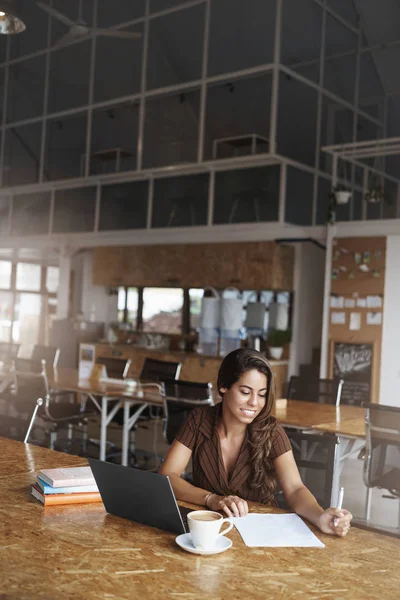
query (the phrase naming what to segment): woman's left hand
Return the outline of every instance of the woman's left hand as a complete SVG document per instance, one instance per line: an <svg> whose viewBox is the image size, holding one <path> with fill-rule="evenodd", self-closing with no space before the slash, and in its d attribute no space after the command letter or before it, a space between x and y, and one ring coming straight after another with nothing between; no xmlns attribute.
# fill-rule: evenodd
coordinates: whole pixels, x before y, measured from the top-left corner
<svg viewBox="0 0 400 600"><path fill-rule="evenodd" d="M349 511L345 509L331 508L325 510L319 517L319 528L324 533L332 535L337 535L342 537L346 536L350 528L350 523L353 517ZM336 519L336 527L335 524L335 517Z"/></svg>

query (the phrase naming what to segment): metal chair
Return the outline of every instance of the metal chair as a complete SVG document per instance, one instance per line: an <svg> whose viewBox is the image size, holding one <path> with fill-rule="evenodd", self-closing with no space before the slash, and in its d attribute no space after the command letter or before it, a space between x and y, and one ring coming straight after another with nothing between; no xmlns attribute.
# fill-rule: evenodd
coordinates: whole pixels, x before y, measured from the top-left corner
<svg viewBox="0 0 400 600"><path fill-rule="evenodd" d="M164 361L146 357L140 375L140 380L145 381L160 382L173 379L178 379L182 364L178 362Z"/></svg>
<svg viewBox="0 0 400 600"><path fill-rule="evenodd" d="M8 422L17 432L17 438L23 437L19 432L24 431L29 421L28 429L23 440L27 441L33 425L45 431L49 438L49 447L54 450L57 440L58 433L62 428L67 428L67 448L59 448L65 450L70 448L73 440L73 425L79 425L82 429L82 447L85 447L87 439L87 418L91 412L85 410L84 406L76 403L74 394L67 392L52 392L49 387L46 371L46 363L43 359L40 372L24 371L18 371L14 362L12 366L12 372L14 380L14 390L8 397L9 407L14 414L8 414L6 418ZM35 423L36 419L40 419L39 424ZM37 403L40 398L43 403ZM33 408L33 414L29 420Z"/></svg>
<svg viewBox="0 0 400 600"><path fill-rule="evenodd" d="M129 371L132 362L130 359L126 359L113 357L97 357L95 362L105 366L107 377L119 379L125 379Z"/></svg>
<svg viewBox="0 0 400 600"><path fill-rule="evenodd" d="M58 364L60 353L60 349L56 347L52 347L43 345L35 345L32 352L31 356L31 360L38 361L45 360L49 369L51 367L56 368Z"/></svg>
<svg viewBox="0 0 400 600"><path fill-rule="evenodd" d="M145 382L147 381L157 383L167 380L174 380L179 378L179 376L182 364L178 362L164 361L146 357L139 377L140 381ZM139 421L143 421L159 417L159 409L152 410L152 408L144 410ZM118 411L113 420L123 426L123 410ZM132 410L130 414L132 415Z"/></svg>
<svg viewBox="0 0 400 600"><path fill-rule="evenodd" d="M146 357L140 375L140 381L163 382L166 380L174 380L178 379L181 371L182 363L170 361L164 361ZM160 410L151 407L142 413L141 421L152 418L160 418Z"/></svg>
<svg viewBox="0 0 400 600"><path fill-rule="evenodd" d="M341 401L341 395L344 381L341 379L329 379L307 378L307 379L297 376L292 376L288 384L287 399L296 400L301 400L310 402L332 404L339 406Z"/></svg>
<svg viewBox="0 0 400 600"><path fill-rule="evenodd" d="M12 360L16 358L20 347L20 343L14 343L0 342L0 362L6 364L10 364Z"/></svg>
<svg viewBox="0 0 400 600"><path fill-rule="evenodd" d="M13 369L19 373L32 373L41 374L43 367L43 362L47 366L45 359L41 360L37 360L22 358L17 358L12 361Z"/></svg>
<svg viewBox="0 0 400 600"><path fill-rule="evenodd" d="M319 503L323 508L327 508L331 506L331 500L335 467L339 441L337 437L333 435L325 435L304 433L285 428L285 430L291 443L294 456L303 482L316 498ZM281 492L276 498L281 508L288 508Z"/></svg>
<svg viewBox="0 0 400 600"><path fill-rule="evenodd" d="M365 485L367 486L366 518L367 522L371 515L371 489L375 487L388 490L391 498L400 499L400 408L396 407L369 403L365 405L366 411L366 455L363 472ZM400 526L400 514L399 516L399 528Z"/></svg>
<svg viewBox="0 0 400 600"><path fill-rule="evenodd" d="M205 383L175 380L168 380L164 382L165 389L164 408L165 413L164 420L164 437L169 444L172 444L180 427L185 420L190 411L199 406L213 405L212 383Z"/></svg>

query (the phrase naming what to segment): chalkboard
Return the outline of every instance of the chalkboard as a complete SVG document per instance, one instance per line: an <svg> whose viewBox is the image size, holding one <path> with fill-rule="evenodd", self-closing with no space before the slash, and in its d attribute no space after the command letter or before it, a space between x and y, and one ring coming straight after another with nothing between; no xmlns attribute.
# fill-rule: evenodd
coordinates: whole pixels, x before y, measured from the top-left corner
<svg viewBox="0 0 400 600"><path fill-rule="evenodd" d="M334 377L338 377L344 380L341 399L342 404L361 405L362 402L371 402L371 386L373 351L373 344L348 343L336 342L334 345Z"/></svg>

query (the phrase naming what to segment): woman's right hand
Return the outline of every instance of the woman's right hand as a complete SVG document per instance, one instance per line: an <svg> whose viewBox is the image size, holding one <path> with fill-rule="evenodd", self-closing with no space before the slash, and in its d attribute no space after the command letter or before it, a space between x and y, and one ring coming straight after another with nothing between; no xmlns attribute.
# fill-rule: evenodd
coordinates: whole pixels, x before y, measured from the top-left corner
<svg viewBox="0 0 400 600"><path fill-rule="evenodd" d="M221 496L214 494L210 498L207 504L209 509L216 511L223 511L229 517L243 517L247 516L248 512L248 505L246 501L237 496L232 495L228 496Z"/></svg>

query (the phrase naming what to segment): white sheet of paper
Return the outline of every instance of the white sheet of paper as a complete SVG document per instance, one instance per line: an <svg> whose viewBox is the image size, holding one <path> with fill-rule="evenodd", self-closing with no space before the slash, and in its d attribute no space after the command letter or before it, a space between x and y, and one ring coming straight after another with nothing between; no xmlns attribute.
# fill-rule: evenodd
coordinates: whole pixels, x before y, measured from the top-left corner
<svg viewBox="0 0 400 600"><path fill-rule="evenodd" d="M239 532L245 544L250 547L318 547L323 548L325 546L313 533L297 514L261 514L249 513L247 517L237 518L232 518L233 523Z"/></svg>
<svg viewBox="0 0 400 600"><path fill-rule="evenodd" d="M331 296L330 301L330 307L333 308L343 308L344 304L344 297Z"/></svg>
<svg viewBox="0 0 400 600"><path fill-rule="evenodd" d="M79 379L89 379L95 362L95 346L92 344L80 344L79 351Z"/></svg>
<svg viewBox="0 0 400 600"><path fill-rule="evenodd" d="M368 312L366 321L367 325L381 325L382 323L382 313L380 312Z"/></svg>
<svg viewBox="0 0 400 600"><path fill-rule="evenodd" d="M362 308L366 308L366 298L358 298L357 301L357 307Z"/></svg>
<svg viewBox="0 0 400 600"><path fill-rule="evenodd" d="M356 303L355 300L356 299L350 298L346 299L345 300L344 307L347 308L354 308Z"/></svg>
<svg viewBox="0 0 400 600"><path fill-rule="evenodd" d="M331 323L334 324L345 324L346 320L346 313L344 312L332 312L331 315Z"/></svg>
<svg viewBox="0 0 400 600"><path fill-rule="evenodd" d="M352 312L350 313L349 328L351 330L360 330L361 328L361 313Z"/></svg>
<svg viewBox="0 0 400 600"><path fill-rule="evenodd" d="M367 296L366 302L367 304L367 308L381 308L382 306L382 298L379 296Z"/></svg>

